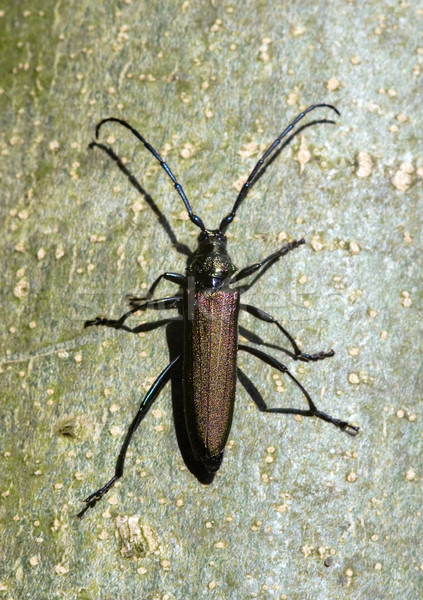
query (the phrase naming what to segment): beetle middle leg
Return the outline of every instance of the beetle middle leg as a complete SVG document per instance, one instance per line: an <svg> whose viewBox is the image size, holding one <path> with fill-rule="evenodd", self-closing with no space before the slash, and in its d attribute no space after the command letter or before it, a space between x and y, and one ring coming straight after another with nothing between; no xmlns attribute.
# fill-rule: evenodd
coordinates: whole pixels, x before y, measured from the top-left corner
<svg viewBox="0 0 423 600"><path fill-rule="evenodd" d="M160 310L165 309L180 308L182 304L182 296L174 296L159 299L144 301L140 299L136 299L139 302L135 302L134 298L131 302L131 309L125 313L118 319L110 319L102 317L97 317L94 319L85 321L84 328L92 326L106 326L117 329L123 329L129 331L134 331L124 324L127 318L136 312L143 310L150 309Z"/></svg>
<svg viewBox="0 0 423 600"><path fill-rule="evenodd" d="M163 279L179 285L184 288L188 287L187 286L187 279L185 275L177 273L169 272L165 272L160 275L153 283L150 287L147 293L146 297L139 298L135 297L130 297L130 302L131 306L135 305L138 302L151 299L156 288L160 281Z"/></svg>
<svg viewBox="0 0 423 600"><path fill-rule="evenodd" d="M158 277L148 289L147 296L141 298L133 296L129 296L129 302L131 309L125 313L118 319L109 319L101 317L97 317L94 319L85 321L84 328L91 326L106 326L118 329L133 330L123 325L127 318L136 312L148 309L154 309L158 310L176 308L181 308L182 302L182 296L180 295L158 299L152 299L154 290L162 279L168 280L185 288L187 287L187 279L183 274L169 272L165 272Z"/></svg>
<svg viewBox="0 0 423 600"><path fill-rule="evenodd" d="M238 347L239 350L243 350L259 358L264 362L272 367L285 374L300 388L308 403L310 409L276 408L268 408L264 402L257 405L261 411L268 412L290 414L305 416L316 417L332 424L350 435L355 436L359 431L359 427L352 425L345 421L331 416L317 409L317 408L309 394L301 384L288 369L285 365L273 357L257 349L240 344Z"/></svg>
<svg viewBox="0 0 423 600"><path fill-rule="evenodd" d="M115 468L115 472L112 478L102 487L95 492L89 495L84 501L86 505L83 510L76 515L81 518L87 509L94 506L111 488L117 480L122 477L124 469L124 464L128 447L133 436L138 427L162 389L169 380L173 370L176 365L181 358L180 355L175 358L169 364L159 375L147 393L143 400L135 417L129 427L119 453Z"/></svg>
<svg viewBox="0 0 423 600"><path fill-rule="evenodd" d="M314 354L303 353L298 346L294 339L286 329L272 316L258 308L251 305L241 303L240 308L244 310L253 316L263 321L275 324L291 343L294 350L293 359L297 360L301 360L305 362L322 360L335 355L334 349L327 352L322 351Z"/></svg>

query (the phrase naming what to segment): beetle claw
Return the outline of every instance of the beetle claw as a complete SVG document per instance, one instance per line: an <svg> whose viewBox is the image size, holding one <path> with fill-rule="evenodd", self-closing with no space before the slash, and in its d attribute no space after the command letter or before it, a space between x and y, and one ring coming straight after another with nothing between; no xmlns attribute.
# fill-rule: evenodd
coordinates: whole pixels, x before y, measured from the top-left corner
<svg viewBox="0 0 423 600"><path fill-rule="evenodd" d="M345 421L340 421L338 425L340 429L349 435L353 437L354 437L359 434L360 428L360 427L352 425L349 423Z"/></svg>

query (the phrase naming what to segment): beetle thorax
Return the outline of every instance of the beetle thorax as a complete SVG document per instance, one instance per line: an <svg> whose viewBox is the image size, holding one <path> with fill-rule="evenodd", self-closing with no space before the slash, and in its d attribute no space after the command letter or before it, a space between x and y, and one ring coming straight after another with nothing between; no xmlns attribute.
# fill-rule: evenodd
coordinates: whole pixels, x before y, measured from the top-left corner
<svg viewBox="0 0 423 600"><path fill-rule="evenodd" d="M225 235L218 230L205 230L198 236L198 246L187 268L187 275L193 276L196 282L207 287L220 287L227 279L231 277L236 270L228 253L226 247L227 240Z"/></svg>

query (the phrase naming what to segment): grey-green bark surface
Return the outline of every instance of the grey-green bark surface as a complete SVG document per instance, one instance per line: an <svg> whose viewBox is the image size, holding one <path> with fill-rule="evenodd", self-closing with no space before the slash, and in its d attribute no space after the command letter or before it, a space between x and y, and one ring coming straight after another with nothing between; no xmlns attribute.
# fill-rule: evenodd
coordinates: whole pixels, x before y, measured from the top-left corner
<svg viewBox="0 0 423 600"><path fill-rule="evenodd" d="M17 600L196 599L420 599L423 593L422 518L422 201L423 151L421 143L422 117L423 10L418 2L380 1L287 2L240 0L229 2L48 2L6 2L0 14L1 111L2 319L0 463L0 598ZM264 257L292 238L306 237L308 243L273 266L244 297L281 320L306 351L336 349L336 357L317 364L295 364L278 350L269 350L290 367L323 410L361 425L361 435L352 439L324 422L259 412L244 388L238 385L234 423L222 468L211 485L201 485L186 467L177 447L168 385L134 438L123 481L81 521L75 518L84 497L110 478L124 433L148 387L170 359L163 328L139 336L104 328L83 330L83 321L99 314L118 317L126 310L125 294L141 294L163 270L183 272L185 259L174 247L147 202L103 151L87 148L99 120L110 115L129 119L164 156L182 183L194 209L211 228L230 210L237 191L263 150L304 106L323 101L335 104L343 114L336 124L305 129L273 162L251 192L228 231L230 252L239 269ZM194 248L198 230L187 220L183 204L157 162L128 132L110 123L100 137L120 156L167 218L178 240ZM304 406L304 399L289 381L248 355L240 355L239 363L270 406ZM243 324L272 345L284 342L275 327L244 316ZM167 316L155 313L131 320L131 324ZM323 110L310 114L308 121L332 116ZM174 286L164 283L159 296L174 292Z"/></svg>

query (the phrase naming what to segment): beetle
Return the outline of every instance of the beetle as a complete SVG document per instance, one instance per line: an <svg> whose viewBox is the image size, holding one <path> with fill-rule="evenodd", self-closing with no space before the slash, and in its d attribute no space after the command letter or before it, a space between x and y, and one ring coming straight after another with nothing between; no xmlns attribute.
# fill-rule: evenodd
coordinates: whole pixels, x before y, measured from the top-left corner
<svg viewBox="0 0 423 600"><path fill-rule="evenodd" d="M264 322L274 324L290 343L293 351L284 351L294 359L306 362L323 360L334 355L334 350L312 354L302 352L295 340L282 324L261 309L240 302L241 287L233 285L255 273L260 274L288 253L305 244L305 239L293 240L262 260L237 271L228 253L226 232L253 183L263 172L264 166L281 142L307 114L316 109L325 107L340 115L339 111L331 104L319 103L310 106L298 115L268 148L255 166L240 190L230 213L223 218L218 229L207 229L200 217L194 214L182 186L158 153L137 130L124 120L112 117L101 120L96 128L96 141L103 125L108 122L116 122L134 134L157 160L169 177L185 206L192 223L200 229L197 248L188 261L186 274L167 272L161 274L152 284L145 298L130 298L130 310L117 320L100 317L85 322L84 327L103 326L122 328L126 319L134 313L148 309L179 309L184 318L184 352L175 357L159 375L145 396L125 436L116 464L114 475L105 485L85 499L86 506L78 516L97 503L123 474L126 453L133 434L162 389L169 380L179 363L183 360L183 400L186 428L192 453L208 474L214 474L221 464L232 421L235 397L237 352L241 350L251 354L290 378L301 391L309 405L307 409L258 407L265 411L317 417L332 424L351 435L357 435L359 427L320 411L304 387L282 362L258 349L238 342L238 318L241 309ZM155 299L154 292L163 279L179 286L180 291L172 296Z"/></svg>

